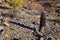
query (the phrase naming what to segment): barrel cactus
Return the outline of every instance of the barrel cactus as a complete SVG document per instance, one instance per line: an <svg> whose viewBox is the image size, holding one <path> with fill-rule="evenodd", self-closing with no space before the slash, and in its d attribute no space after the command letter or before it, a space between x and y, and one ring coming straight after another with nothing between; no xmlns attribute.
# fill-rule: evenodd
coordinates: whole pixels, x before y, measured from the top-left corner
<svg viewBox="0 0 60 40"><path fill-rule="evenodd" d="M23 0L6 0L7 3L14 8L19 7L17 8L21 8L23 5Z"/></svg>
<svg viewBox="0 0 60 40"><path fill-rule="evenodd" d="M49 10L51 12L55 12L56 10L56 8L52 7L50 7Z"/></svg>

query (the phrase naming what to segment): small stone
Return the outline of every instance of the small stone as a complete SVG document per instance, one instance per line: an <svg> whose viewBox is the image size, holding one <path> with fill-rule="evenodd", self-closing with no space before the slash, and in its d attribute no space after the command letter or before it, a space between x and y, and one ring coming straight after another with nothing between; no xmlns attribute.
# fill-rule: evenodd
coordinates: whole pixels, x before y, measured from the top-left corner
<svg viewBox="0 0 60 40"><path fill-rule="evenodd" d="M41 36L40 40L44 40L43 36L42 38Z"/></svg>
<svg viewBox="0 0 60 40"><path fill-rule="evenodd" d="M4 25L8 26L10 25L6 22L4 22Z"/></svg>

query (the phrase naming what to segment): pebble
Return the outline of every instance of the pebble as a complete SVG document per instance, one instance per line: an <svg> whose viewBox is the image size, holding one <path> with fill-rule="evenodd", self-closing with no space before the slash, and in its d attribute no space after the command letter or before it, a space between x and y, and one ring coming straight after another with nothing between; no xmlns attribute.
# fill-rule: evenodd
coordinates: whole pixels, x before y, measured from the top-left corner
<svg viewBox="0 0 60 40"><path fill-rule="evenodd" d="M43 36L42 38L41 36L40 40L44 40Z"/></svg>

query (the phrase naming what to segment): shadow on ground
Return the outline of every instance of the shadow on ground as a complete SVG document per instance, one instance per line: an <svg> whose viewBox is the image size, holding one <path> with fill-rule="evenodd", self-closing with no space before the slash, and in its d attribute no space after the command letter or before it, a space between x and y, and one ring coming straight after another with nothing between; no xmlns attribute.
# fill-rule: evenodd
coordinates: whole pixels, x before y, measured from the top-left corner
<svg viewBox="0 0 60 40"><path fill-rule="evenodd" d="M10 23L18 25L24 28L26 28L34 31L33 34L35 36L39 38L35 40L40 40L40 39L42 36L41 35L37 33L36 29L34 28L29 27L23 24L18 23L16 22L10 21Z"/></svg>

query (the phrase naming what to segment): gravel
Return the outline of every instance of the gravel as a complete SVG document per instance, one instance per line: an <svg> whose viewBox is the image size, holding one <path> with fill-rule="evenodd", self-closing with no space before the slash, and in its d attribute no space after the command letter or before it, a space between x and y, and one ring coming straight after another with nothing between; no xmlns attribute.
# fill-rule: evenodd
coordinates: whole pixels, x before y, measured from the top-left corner
<svg viewBox="0 0 60 40"><path fill-rule="evenodd" d="M42 13L38 9L36 13L36 9L35 10L32 10L31 11L26 9L22 10L21 9L17 12L18 14L14 16L13 18L9 17L9 16L4 16L4 17L2 16L4 19L3 19L3 22L6 22L9 26L7 26L2 23L2 27L4 29L5 32L4 32L4 34L1 34L1 36L0 37L1 39L0 40L3 40L4 39L4 40L15 40L16 39L16 40L38 40L39 38L38 38L38 35L36 36L33 33L35 33L34 29L35 30L38 31L39 30L39 25L40 25L40 18L36 17L37 15L40 15ZM54 19L52 18L55 15L53 14L52 17L50 13L47 13L49 15L49 17L47 17L47 22L46 21L45 32L43 37L41 37L41 40L44 40L45 39L45 40L51 40L52 39L52 40L60 40L60 23L57 23L53 21L50 21L50 19ZM9 21L5 20L5 18L7 18L8 17L8 19L11 19ZM29 12L31 12L31 14ZM56 18L56 16L54 18ZM32 14L34 14L32 15ZM13 13L14 14L14 13ZM37 13L38 13L38 14ZM50 17L50 18L49 18ZM49 20L48 19L49 19ZM1 26L1 25L0 25ZM1 29L1 28L0 29Z"/></svg>

